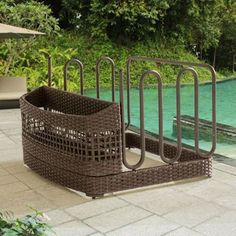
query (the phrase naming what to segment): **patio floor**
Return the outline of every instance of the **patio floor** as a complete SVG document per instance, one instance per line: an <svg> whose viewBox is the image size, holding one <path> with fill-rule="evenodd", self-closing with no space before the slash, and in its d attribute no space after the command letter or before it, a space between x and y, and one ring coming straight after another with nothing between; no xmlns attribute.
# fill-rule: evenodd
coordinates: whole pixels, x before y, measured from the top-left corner
<svg viewBox="0 0 236 236"><path fill-rule="evenodd" d="M119 192L100 199L93 200L80 193L76 193L46 180L36 174L29 169L23 166L21 140L20 113L18 109L13 110L0 110L0 211L5 210L12 211L17 216L32 212L31 207L38 209L46 213L51 219L50 224L54 226L54 229L57 235L70 236L91 235L95 236L104 235L112 236L121 235L176 235L197 235L224 235L231 236L236 235L236 168L232 166L214 161L213 169L213 177L209 179L203 178L143 188L136 190Z"/></svg>

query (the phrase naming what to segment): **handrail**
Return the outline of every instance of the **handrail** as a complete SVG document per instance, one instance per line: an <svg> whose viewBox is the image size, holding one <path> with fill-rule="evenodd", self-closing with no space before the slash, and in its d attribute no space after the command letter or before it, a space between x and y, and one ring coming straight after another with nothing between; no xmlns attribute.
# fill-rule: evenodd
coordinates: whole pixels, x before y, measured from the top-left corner
<svg viewBox="0 0 236 236"><path fill-rule="evenodd" d="M67 91L67 87L68 73L67 73L69 65L73 63L75 63L79 66L80 72L80 93L82 96L84 92L83 85L84 78L83 65L81 61L77 59L71 59L67 61L64 66L64 90Z"/></svg>
<svg viewBox="0 0 236 236"><path fill-rule="evenodd" d="M101 58L97 60L96 65L96 86L97 98L100 98L100 83L99 85L100 81L100 65L102 61L106 61L110 63L111 65L111 71L112 87L112 100L114 103L115 99L115 64L113 60L109 57L101 57Z"/></svg>

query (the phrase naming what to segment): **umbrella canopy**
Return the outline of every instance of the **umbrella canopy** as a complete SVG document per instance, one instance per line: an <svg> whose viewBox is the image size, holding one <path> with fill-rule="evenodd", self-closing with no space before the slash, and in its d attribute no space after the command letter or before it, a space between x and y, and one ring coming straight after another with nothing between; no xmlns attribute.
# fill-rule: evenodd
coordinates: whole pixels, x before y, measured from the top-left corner
<svg viewBox="0 0 236 236"><path fill-rule="evenodd" d="M5 24L0 23L0 40L3 39L18 38L22 38L29 37L37 35L43 35L45 34L37 31L29 30L25 28L17 27Z"/></svg>

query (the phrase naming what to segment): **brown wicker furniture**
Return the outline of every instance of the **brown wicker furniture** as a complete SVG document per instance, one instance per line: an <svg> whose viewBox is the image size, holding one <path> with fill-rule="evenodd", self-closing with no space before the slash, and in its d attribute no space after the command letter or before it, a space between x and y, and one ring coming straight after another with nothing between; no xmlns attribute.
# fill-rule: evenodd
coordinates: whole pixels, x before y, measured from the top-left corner
<svg viewBox="0 0 236 236"><path fill-rule="evenodd" d="M125 128L124 117L123 88L122 74L120 70L120 103L108 102L47 87L41 87L23 96L20 101L22 116L24 162L32 169L46 178L70 188L83 192L92 197L102 196L106 193L150 185L200 176L211 176L212 166L212 154L214 150L215 137L213 132L213 148L209 153L202 153L199 149L197 141L195 147L196 151L182 147L181 140L181 129L178 125L178 145L163 140L162 125L162 113L159 111L159 136L155 137L147 134L144 130L143 96L142 91L144 78L150 74L156 76L159 81L159 109L162 111L162 101L161 92L162 86L159 74L154 71L145 72L142 76L140 86L141 130L137 133L130 130L130 123ZM147 168L141 168L145 159L145 150L160 156L164 164ZM126 147L131 148L135 147L141 149L141 157L137 164L130 165L126 158ZM213 119L212 128L215 133L215 110L214 75L213 77ZM177 119L180 119L179 99L177 94ZM197 111L197 101L194 107ZM130 99L126 105L130 106ZM129 170L124 170L124 165ZM114 90L112 98L114 101ZM198 121L198 115L196 121L196 126ZM195 80L195 90L197 85ZM181 72L178 80L180 81Z"/></svg>

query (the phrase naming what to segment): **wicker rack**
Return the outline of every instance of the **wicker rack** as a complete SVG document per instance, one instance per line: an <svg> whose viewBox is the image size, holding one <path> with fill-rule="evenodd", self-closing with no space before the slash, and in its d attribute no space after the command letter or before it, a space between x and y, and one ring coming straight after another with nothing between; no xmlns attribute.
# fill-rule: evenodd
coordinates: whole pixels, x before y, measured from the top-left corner
<svg viewBox="0 0 236 236"><path fill-rule="evenodd" d="M119 103L114 102L115 98L114 87L114 63L111 59L103 58L98 61L96 70L97 86L97 94L99 98L99 65L103 59L111 63L112 69L112 102L105 101L63 91L45 86L37 89L21 97L20 102L22 117L22 126L24 161L31 169L48 179L72 189L84 192L88 196L95 197L102 196L106 193L189 178L200 176L211 176L212 166L212 156L215 146L215 76L214 71L210 66L203 64L196 64L172 61L164 61L168 64L186 65L190 67L181 70L177 80L179 82L184 70L189 70L195 77L195 70L191 67L196 66L208 68L212 71L213 85L213 115L212 128L213 132L212 150L208 153L202 153L198 146L198 133L195 138L195 151L181 146L181 128L178 123L178 140L177 144L168 141L164 141L162 129L162 87L160 75L154 71L145 72L142 76L140 82L140 109L141 113L140 132L136 133L130 130L131 121L130 110L130 98L127 102L128 124L124 122L123 80L121 70L119 75L120 97ZM143 79L151 73L158 78L159 88L159 136L155 137L147 134L144 129L143 94ZM146 168L142 168L146 151L159 156L165 164ZM141 150L140 160L134 165L129 164L126 157L126 148L137 148ZM127 60L127 73L129 70L131 61L138 60L151 60L163 62L163 60L138 57L132 57ZM77 62L83 70L82 63L77 60L71 60L65 64L65 84L67 80L67 67L72 62ZM177 89L177 121L180 116L180 95ZM196 134L198 131L198 115L197 110L198 104L196 99L195 108ZM197 92L197 79L195 79L195 99L199 98ZM127 78L127 94L129 98L129 72ZM81 78L81 94L83 94L83 72ZM124 166L129 169L124 170Z"/></svg>

